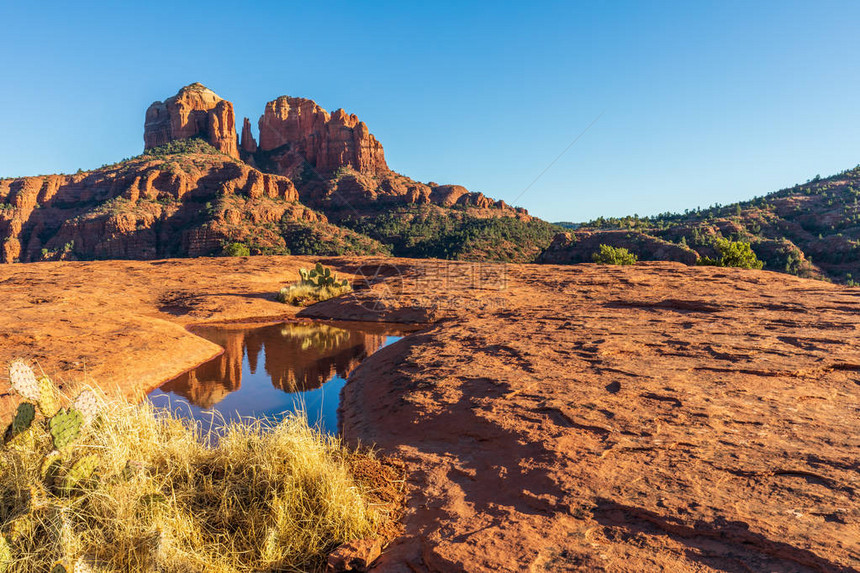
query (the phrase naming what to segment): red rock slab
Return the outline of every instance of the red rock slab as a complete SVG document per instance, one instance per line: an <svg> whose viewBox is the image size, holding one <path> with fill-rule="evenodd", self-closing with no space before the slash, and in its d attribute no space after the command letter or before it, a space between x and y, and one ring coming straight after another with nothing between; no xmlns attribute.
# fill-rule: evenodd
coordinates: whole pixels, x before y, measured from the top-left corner
<svg viewBox="0 0 860 573"><path fill-rule="evenodd" d="M376 353L357 368L344 390L342 410L345 437L372 443L406 461L410 491L404 533L377 561L381 571L856 571L860 565L860 507L857 500L860 441L860 291L773 273L655 263L624 268L589 265L570 267L508 266L509 286L494 307L474 305L488 293L438 284L437 308L448 312L432 330L411 336ZM414 293L402 295L405 309Z"/></svg>
<svg viewBox="0 0 860 573"><path fill-rule="evenodd" d="M409 495L402 533L375 563L383 571L661 571L852 571L860 569L860 512L857 501L860 435L860 290L768 272L652 263L630 267L495 265L397 259L335 258L322 260L344 276L357 278L354 295L304 309L300 316L433 323L371 356L356 369L343 391L342 418L345 436L403 458ZM274 302L274 291L315 259L290 256L134 262L46 263L0 266L0 360L35 358L54 376L73 383L82 378L130 392L148 389L212 355L218 348L184 330L184 326L203 322L293 317L296 310Z"/></svg>

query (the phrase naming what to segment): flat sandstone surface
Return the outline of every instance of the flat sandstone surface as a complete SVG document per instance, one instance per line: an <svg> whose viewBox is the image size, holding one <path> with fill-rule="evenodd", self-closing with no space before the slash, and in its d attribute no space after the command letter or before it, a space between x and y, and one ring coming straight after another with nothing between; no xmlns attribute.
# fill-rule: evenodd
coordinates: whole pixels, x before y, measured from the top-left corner
<svg viewBox="0 0 860 573"><path fill-rule="evenodd" d="M376 443L383 452L402 457L407 471L408 505L401 532L376 565L384 571L593 571L856 571L860 566L860 460L860 290L768 272L649 263L632 267L492 265L397 259L322 258L343 276L366 278L370 288L298 312L299 317L426 322L427 328L373 354L353 372L343 394L342 417L345 438ZM197 259L143 262L40 263L0 266L0 360L30 358L68 385L91 380L132 397L218 353L218 347L185 331L189 324L229 320L291 318L298 311L274 301L274 292L312 260L293 257L256 257L244 259ZM7 393L0 401L6 417L15 402Z"/></svg>

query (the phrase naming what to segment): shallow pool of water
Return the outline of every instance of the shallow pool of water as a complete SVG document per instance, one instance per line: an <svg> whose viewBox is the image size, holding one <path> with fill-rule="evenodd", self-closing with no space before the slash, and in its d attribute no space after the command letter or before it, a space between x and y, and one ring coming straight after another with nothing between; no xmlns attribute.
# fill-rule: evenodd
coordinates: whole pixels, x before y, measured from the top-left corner
<svg viewBox="0 0 860 573"><path fill-rule="evenodd" d="M202 421L204 428L220 426L220 420L234 420L240 417L267 418L277 421L288 413L302 410L306 412L311 425L318 425L325 431L333 434L338 432L337 411L341 391L350 372L367 356L401 338L405 332L375 324L353 323L282 323L258 327L243 325L210 326L194 328L192 332L225 348L223 354L167 382L149 394L148 399L157 406L168 407L181 416Z"/></svg>

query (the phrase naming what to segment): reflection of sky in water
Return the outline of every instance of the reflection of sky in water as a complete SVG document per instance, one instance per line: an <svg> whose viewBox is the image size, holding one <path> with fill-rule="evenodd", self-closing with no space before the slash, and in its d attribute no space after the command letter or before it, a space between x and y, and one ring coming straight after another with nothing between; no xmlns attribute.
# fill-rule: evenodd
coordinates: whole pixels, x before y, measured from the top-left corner
<svg viewBox="0 0 860 573"><path fill-rule="evenodd" d="M304 410L311 425L317 425L327 433L337 434L337 411L341 391L351 370L364 358L402 337L326 325L274 326L233 330L202 327L194 332L224 347L225 353L151 392L148 398L157 406L168 406L180 415L201 421L204 428L208 428L215 413L215 427L221 418L232 421L240 417L267 418L277 421L287 413Z"/></svg>

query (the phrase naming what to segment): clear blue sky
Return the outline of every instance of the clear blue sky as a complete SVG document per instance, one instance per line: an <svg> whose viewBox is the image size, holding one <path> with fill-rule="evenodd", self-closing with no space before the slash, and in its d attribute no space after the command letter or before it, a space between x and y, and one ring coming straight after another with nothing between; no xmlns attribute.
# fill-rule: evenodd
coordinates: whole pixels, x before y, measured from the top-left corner
<svg viewBox="0 0 860 573"><path fill-rule="evenodd" d="M238 117L250 116L254 127L266 101L285 94L312 98L329 110L342 107L363 119L383 144L390 167L417 180L459 184L511 202L603 111L599 121L516 202L547 220L585 220L601 215L648 214L740 200L860 164L860 3L811 1L545 2L134 2L57 2L2 0L0 7L0 176L31 175L97 167L141 152L144 110L151 102L173 95L181 86L198 80L234 103Z"/></svg>

